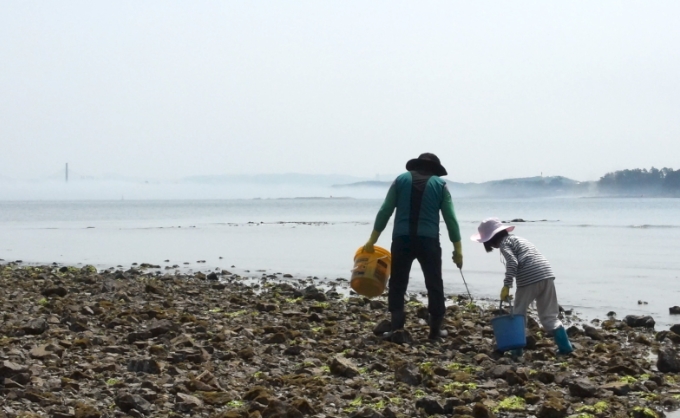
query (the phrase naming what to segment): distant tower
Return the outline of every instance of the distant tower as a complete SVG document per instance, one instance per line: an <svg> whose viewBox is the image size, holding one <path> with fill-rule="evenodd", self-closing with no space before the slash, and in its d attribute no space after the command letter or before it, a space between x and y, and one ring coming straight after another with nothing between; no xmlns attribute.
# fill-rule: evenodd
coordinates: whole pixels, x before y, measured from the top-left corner
<svg viewBox="0 0 680 418"><path fill-rule="evenodd" d="M65 180L67 184L68 182L68 163L66 163L65 168Z"/></svg>

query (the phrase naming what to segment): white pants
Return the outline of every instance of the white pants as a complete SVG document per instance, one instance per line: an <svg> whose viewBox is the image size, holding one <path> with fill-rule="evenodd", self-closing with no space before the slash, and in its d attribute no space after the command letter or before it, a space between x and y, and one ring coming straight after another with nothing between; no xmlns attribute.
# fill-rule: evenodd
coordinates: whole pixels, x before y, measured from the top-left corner
<svg viewBox="0 0 680 418"><path fill-rule="evenodd" d="M558 318L559 312L559 306L556 295L554 283L554 279L546 279L529 285L517 288L515 298L514 313L524 315L527 319L527 310L530 304L535 300L536 302L539 319L546 331L550 332L564 325Z"/></svg>

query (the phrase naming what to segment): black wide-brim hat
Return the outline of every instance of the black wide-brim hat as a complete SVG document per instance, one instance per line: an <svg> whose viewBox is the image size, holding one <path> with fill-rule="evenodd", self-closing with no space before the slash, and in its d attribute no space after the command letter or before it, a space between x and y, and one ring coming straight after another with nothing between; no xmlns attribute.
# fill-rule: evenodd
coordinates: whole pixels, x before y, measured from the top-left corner
<svg viewBox="0 0 680 418"><path fill-rule="evenodd" d="M406 170L411 171L418 171L423 170L431 172L437 176L445 176L448 174L445 168L441 164L440 160L435 154L429 153L423 153L416 159L412 159L407 162L406 166Z"/></svg>

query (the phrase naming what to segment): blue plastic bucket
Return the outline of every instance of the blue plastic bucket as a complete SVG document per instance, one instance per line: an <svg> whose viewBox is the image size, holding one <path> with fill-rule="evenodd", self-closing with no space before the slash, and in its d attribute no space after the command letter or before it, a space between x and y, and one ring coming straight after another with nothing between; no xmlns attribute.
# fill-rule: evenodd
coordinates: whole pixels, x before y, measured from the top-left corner
<svg viewBox="0 0 680 418"><path fill-rule="evenodd" d="M524 348L526 345L525 322L524 315L503 315L492 319L491 321L498 351L506 351L515 349Z"/></svg>

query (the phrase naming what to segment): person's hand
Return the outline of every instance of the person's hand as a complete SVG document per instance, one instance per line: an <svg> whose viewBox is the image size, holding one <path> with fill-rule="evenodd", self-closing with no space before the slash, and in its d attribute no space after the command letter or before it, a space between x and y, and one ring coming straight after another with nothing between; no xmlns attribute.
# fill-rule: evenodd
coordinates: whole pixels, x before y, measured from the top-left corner
<svg viewBox="0 0 680 418"><path fill-rule="evenodd" d="M500 297L501 301L509 301L510 299L509 291L510 291L509 287L505 286L504 286L501 291Z"/></svg>
<svg viewBox="0 0 680 418"><path fill-rule="evenodd" d="M459 269L462 269L463 263L463 259L461 242L459 241L455 243L453 243L454 247L453 255L452 257L453 261Z"/></svg>
<svg viewBox="0 0 680 418"><path fill-rule="evenodd" d="M363 248L363 252L371 253L375 252L374 245L377 241L380 235L380 232L373 230L369 239L366 243Z"/></svg>
<svg viewBox="0 0 680 418"><path fill-rule="evenodd" d="M453 251L452 259L455 265L460 269L462 269L463 263L463 254L455 251Z"/></svg>

